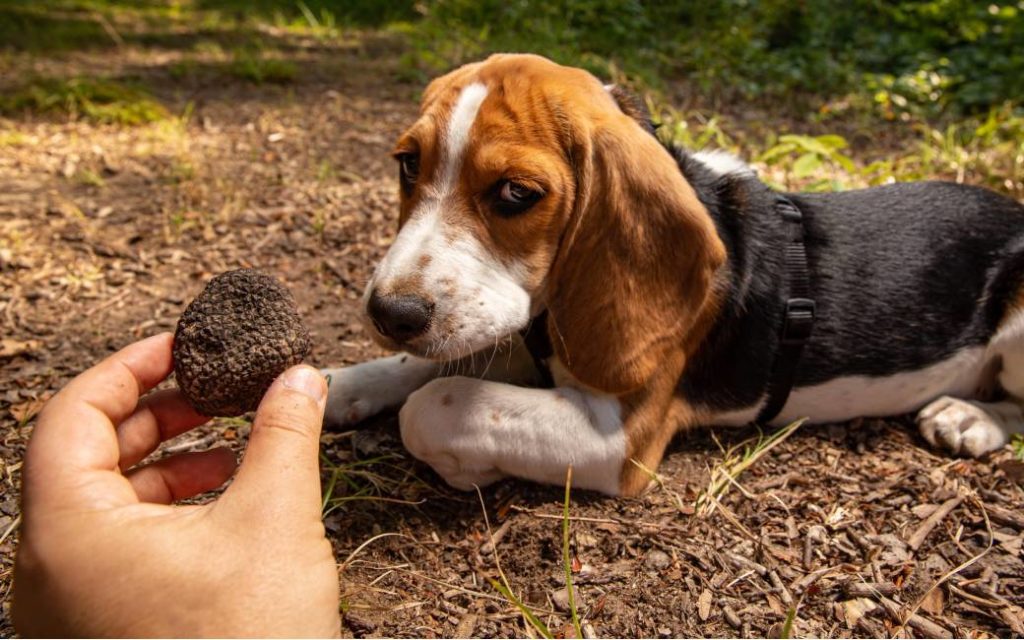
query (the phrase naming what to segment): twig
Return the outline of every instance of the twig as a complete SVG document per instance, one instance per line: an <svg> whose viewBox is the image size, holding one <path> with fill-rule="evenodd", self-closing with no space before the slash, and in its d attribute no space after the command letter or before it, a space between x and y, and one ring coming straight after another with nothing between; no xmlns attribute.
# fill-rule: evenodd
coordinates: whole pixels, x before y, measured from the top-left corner
<svg viewBox="0 0 1024 640"><path fill-rule="evenodd" d="M412 539L408 536L397 532L386 532L374 536L360 544L339 566L339 567L343 572L359 552L360 553L367 546L375 541L386 537L397 536Z"/></svg>
<svg viewBox="0 0 1024 640"><path fill-rule="evenodd" d="M851 598L864 597L874 598L880 596L892 596L899 590L894 584L885 582L881 583L875 582L868 583L864 582L855 582L851 581L843 585L843 591L846 596Z"/></svg>
<svg viewBox="0 0 1024 640"><path fill-rule="evenodd" d="M987 608L1003 608L1009 606L1009 602L1005 600L998 601L982 597L968 592L951 582L946 587L952 592L964 599L970 601L979 606Z"/></svg>
<svg viewBox="0 0 1024 640"><path fill-rule="evenodd" d="M205 447L217 440L218 433L211 433L203 437L190 439L176 444L164 446L163 454L171 455L183 452L191 449L195 447Z"/></svg>
<svg viewBox="0 0 1024 640"><path fill-rule="evenodd" d="M712 507L709 514L716 508L720 510L723 516L732 524L744 535L754 542L759 542L759 538L757 537L743 525L733 513L720 502L717 496L712 493L708 493L706 497L711 501Z"/></svg>
<svg viewBox="0 0 1024 640"><path fill-rule="evenodd" d="M507 519L494 533L487 542L482 545L479 552L484 555L488 555L494 553L497 545L505 536L511 527L512 521L511 519Z"/></svg>
<svg viewBox="0 0 1024 640"><path fill-rule="evenodd" d="M946 501L931 514L914 532L908 540L908 545L916 552L927 537L936 526L954 509L964 500L963 496L957 496Z"/></svg>
<svg viewBox="0 0 1024 640"><path fill-rule="evenodd" d="M85 311L82 316L87 318L102 310L114 305L123 300L131 293L131 289L126 289L102 303Z"/></svg>
<svg viewBox="0 0 1024 640"><path fill-rule="evenodd" d="M740 618L730 605L727 604L722 606L723 615L727 622L735 628L739 630L742 626Z"/></svg>
<svg viewBox="0 0 1024 640"><path fill-rule="evenodd" d="M900 627L893 631L892 636L897 638L902 629L908 624L920 633L931 638L953 638L952 632L918 614L913 610L904 618L901 611L901 606L890 598L881 597L877 600L892 618L901 622Z"/></svg>
<svg viewBox="0 0 1024 640"><path fill-rule="evenodd" d="M1024 531L1024 516L1018 513L997 505L993 505L988 503L982 503L982 508L987 511L992 521L996 522L1002 525L1012 527L1020 531Z"/></svg>
<svg viewBox="0 0 1024 640"><path fill-rule="evenodd" d="M981 510L986 526L986 530L988 534L988 544L981 552L955 567L942 576L925 592L911 609L908 616L900 626L900 630L909 622L910 622L929 595L933 591L949 579L975 563L991 551L994 545L994 538L988 514L983 503L975 497L974 500Z"/></svg>
<svg viewBox="0 0 1024 640"><path fill-rule="evenodd" d="M15 519L8 527L0 537L0 545L10 536L12 532L16 530L20 524L22 519L21 514L15 518Z"/></svg>
<svg viewBox="0 0 1024 640"><path fill-rule="evenodd" d="M655 523L648 523L641 521L635 521L619 519L586 517L582 516L570 516L570 521L604 524L626 525L657 528L662 526ZM534 509L517 505L510 505L510 508L515 511L528 514L538 518L562 520L564 516L560 514L550 514L538 512Z"/></svg>
<svg viewBox="0 0 1024 640"><path fill-rule="evenodd" d="M488 599L499 603L508 604L505 598L479 591L476 591L435 578L426 575L412 570L397 566L390 569L391 570L428 581L451 590L470 595L474 597ZM519 618L522 614L516 613L513 617Z"/></svg>

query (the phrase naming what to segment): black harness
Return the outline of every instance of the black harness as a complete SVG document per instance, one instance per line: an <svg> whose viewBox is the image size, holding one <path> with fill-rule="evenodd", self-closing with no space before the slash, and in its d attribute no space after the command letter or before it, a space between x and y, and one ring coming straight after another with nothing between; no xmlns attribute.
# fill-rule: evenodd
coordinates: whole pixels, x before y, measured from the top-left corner
<svg viewBox="0 0 1024 640"><path fill-rule="evenodd" d="M810 296L810 277L805 244L803 218L801 211L785 196L777 193L775 209L785 223L789 233L784 249L784 271L789 284L789 296L785 304L785 312L781 329L779 344L767 387L767 400L755 419L758 424L767 425L783 408L793 387L802 351L812 332L816 307L814 300Z"/></svg>
<svg viewBox="0 0 1024 640"><path fill-rule="evenodd" d="M807 258L802 212L790 200L781 194L776 194L775 209L786 225L789 236L784 247L784 272L789 284L789 296L786 301L778 349L766 389L767 400L755 419L756 424L766 425L779 414L785 405L792 390L803 349L812 333L816 307L814 301L810 296L810 276ZM527 348L542 378L543 387L552 387L554 383L547 361L554 353L547 333L547 310L533 319L521 333Z"/></svg>

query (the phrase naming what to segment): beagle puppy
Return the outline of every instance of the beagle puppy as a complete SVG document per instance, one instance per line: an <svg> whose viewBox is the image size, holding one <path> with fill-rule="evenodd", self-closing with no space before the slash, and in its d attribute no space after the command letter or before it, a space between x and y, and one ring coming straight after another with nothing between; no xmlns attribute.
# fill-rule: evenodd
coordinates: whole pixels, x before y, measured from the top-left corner
<svg viewBox="0 0 1024 640"><path fill-rule="evenodd" d="M401 201L398 235L366 287L366 324L379 344L405 353L325 373L332 375L326 422L343 426L398 406L402 442L459 490L511 476L560 485L572 464L575 486L623 496L643 490L675 432L699 425L744 425L755 419L768 401L773 372L787 343L782 327L796 285L784 258L794 224L778 214L779 197L739 160L721 153L690 153L658 143L644 107L585 72L530 55L496 55L434 80L423 94L420 116L395 145ZM1024 425L1024 206L987 190L943 182L921 182L828 194L786 194L800 221L807 294L814 302L814 323L772 426L807 416L814 423L917 412L921 432L929 444L977 457L1002 446ZM543 334L546 349L527 349L520 333ZM535 361L550 367L550 384L543 384Z"/></svg>

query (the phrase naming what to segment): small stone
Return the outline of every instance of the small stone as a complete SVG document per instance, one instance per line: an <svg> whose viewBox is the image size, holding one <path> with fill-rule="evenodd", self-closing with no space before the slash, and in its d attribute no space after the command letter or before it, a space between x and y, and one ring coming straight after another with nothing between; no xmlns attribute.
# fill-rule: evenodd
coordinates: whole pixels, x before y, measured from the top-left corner
<svg viewBox="0 0 1024 640"><path fill-rule="evenodd" d="M564 587L551 593L551 599L554 606L558 610L564 612L569 611L570 607L569 598L569 593L567 588Z"/></svg>
<svg viewBox="0 0 1024 640"><path fill-rule="evenodd" d="M660 570L668 567L671 565L672 561L671 557L663 551L656 549L648 553L644 561L645 566L650 569Z"/></svg>

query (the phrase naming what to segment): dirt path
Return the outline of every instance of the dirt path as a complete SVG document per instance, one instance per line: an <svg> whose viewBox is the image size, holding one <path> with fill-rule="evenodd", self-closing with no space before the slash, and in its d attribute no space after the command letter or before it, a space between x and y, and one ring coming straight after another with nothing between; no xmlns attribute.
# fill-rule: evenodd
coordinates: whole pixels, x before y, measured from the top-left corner
<svg viewBox="0 0 1024 640"><path fill-rule="evenodd" d="M293 51L303 71L289 86L251 85L198 65L182 77L173 71L180 55L162 48L72 54L58 60L16 59L4 62L67 75L97 69L141 78L173 113L191 112L186 122L174 119L140 127L0 119L0 397L2 473L0 503L0 586L4 616L0 631L8 636L10 570L17 537L19 465L39 404L79 370L135 338L172 328L185 303L216 273L238 266L257 266L281 277L293 289L316 338L312 362L320 366L359 361L377 353L354 320L362 283L392 237L397 209L390 144L415 112L417 84L404 79L388 40L370 39L329 49L307 44ZM641 498L615 500L574 492L571 553L585 632L602 636L700 636L780 634L788 612L795 611L793 634L837 637L943 633L977 636L1024 636L1024 494L1007 450L983 462L952 460L928 451L906 420L802 429L746 472L711 517L693 516L692 506L721 453L706 433L679 438L662 469L662 484ZM455 492L401 450L393 417L383 417L358 432L325 434L325 484L334 486L326 525L341 565L345 630L356 636L536 635L513 604L489 584L501 565L514 591L556 634L572 634L565 608L561 544L561 490L507 480L477 496ZM245 420L224 420L172 443L178 449L226 442L240 451L247 428ZM973 563L929 592L944 574L973 558ZM738 432L720 435L731 444L752 434ZM491 546L483 515L485 507L496 540ZM902 632L908 607L919 609Z"/></svg>

